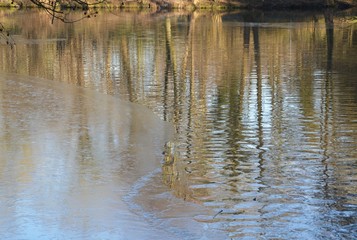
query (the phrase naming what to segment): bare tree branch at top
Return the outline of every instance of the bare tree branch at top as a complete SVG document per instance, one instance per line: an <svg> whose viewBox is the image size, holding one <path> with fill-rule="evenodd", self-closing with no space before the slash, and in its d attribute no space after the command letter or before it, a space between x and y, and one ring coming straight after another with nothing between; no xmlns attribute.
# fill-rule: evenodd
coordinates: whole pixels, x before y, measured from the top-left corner
<svg viewBox="0 0 357 240"><path fill-rule="evenodd" d="M32 3L40 9L42 9L51 17L51 21L53 24L56 19L65 23L73 23L82 20L86 18L96 17L98 13L94 6L101 4L105 4L107 0L96 0L92 3L90 3L86 0L30 0L31 4ZM4 26L1 22L0 24L0 43L3 42L10 46L12 49L15 45L15 42L10 33ZM74 19L69 16L70 10L79 10L83 11L83 15ZM13 0L10 4L14 4ZM23 5L19 4L20 8Z"/></svg>
<svg viewBox="0 0 357 240"><path fill-rule="evenodd" d="M79 21L86 18L95 17L98 13L94 8L94 11L92 7L106 2L106 0L98 0L93 3L89 3L85 0L84 1L80 0L30 0L33 4L47 12L51 17L52 24L56 19L66 23L71 23ZM68 9L80 9L84 12L83 16L76 19L68 19Z"/></svg>

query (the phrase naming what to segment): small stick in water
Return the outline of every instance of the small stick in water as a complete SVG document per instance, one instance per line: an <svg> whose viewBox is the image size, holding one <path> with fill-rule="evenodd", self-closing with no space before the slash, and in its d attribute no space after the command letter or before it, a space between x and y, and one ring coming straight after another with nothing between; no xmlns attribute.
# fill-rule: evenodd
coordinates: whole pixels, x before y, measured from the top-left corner
<svg viewBox="0 0 357 240"><path fill-rule="evenodd" d="M221 210L213 216L213 219L218 215L224 211L222 210Z"/></svg>

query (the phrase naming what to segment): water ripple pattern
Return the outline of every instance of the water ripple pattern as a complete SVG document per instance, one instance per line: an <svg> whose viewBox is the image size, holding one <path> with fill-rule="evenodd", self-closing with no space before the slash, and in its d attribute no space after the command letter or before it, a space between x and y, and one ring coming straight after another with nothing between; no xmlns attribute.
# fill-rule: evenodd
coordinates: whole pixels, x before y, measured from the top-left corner
<svg viewBox="0 0 357 240"><path fill-rule="evenodd" d="M52 39L56 36L67 41L43 43L33 40L30 45L45 44L46 51L17 44L17 52L11 53L0 46L6 61L0 58L0 67L5 71L15 71L71 83L120 97L149 107L163 120L173 122L177 133L176 138L167 148L161 168L161 179L178 199L177 205L169 205L172 209L184 202L202 207L208 207L208 213L192 209L192 218L210 228L223 230L229 235L228 239L357 239L357 67L357 35L353 12L258 12L240 11L227 13L200 12L188 13L182 12L155 14L121 12L116 15L103 15L75 26L58 25L57 33L52 26L45 31L22 27L23 35ZM162 224L160 220L172 217L171 213L160 209L173 196L152 186L161 180L155 174L139 192L145 195L156 193L136 206L144 216L155 216L155 223ZM186 219L176 221L189 229ZM44 63L51 56L51 66ZM19 16L12 21L22 21ZM25 68L30 61L32 67Z"/></svg>

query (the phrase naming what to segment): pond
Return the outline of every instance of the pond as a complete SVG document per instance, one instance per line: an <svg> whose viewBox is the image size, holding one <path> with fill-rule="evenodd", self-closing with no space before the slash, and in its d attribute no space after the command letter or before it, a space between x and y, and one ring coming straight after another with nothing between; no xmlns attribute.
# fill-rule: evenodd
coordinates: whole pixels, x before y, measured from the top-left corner
<svg viewBox="0 0 357 240"><path fill-rule="evenodd" d="M0 237L10 239L48 239L53 238L96 239L357 239L357 27L355 11L291 12L171 12L161 13L125 11L100 12L98 16L72 24L53 23L43 11L0 11L0 21L9 30L16 45L12 48L3 43L0 47L1 138L0 175Z"/></svg>

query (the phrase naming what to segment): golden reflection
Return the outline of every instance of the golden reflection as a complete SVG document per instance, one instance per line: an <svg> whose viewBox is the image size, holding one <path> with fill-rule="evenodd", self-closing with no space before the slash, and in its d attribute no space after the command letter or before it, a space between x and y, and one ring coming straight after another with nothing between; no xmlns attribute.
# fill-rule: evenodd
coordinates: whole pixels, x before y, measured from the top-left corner
<svg viewBox="0 0 357 240"><path fill-rule="evenodd" d="M91 88L149 106L164 120L172 121L176 125L177 135L174 148L171 144L162 169L163 181L181 198L197 202L228 202L229 207L234 208L238 200L245 201L240 194L244 193L272 195L279 191L268 187L284 185L284 181L301 181L295 176L304 172L315 190L320 191L318 186L323 182L325 195L354 194L356 189L353 185L341 186L350 179L341 168L339 158L355 161L357 154L351 146L357 142L355 117L356 85L353 78L357 68L355 56L357 37L355 23L348 23L328 12L321 14L292 12L280 19L272 13L251 12L221 13L170 13L163 15L132 14L124 11L117 15L103 14L93 19L74 25L50 24L46 16L36 13L27 13L32 25L21 18L21 12L16 12L1 22L13 27L18 43L13 51L0 45L0 71L34 75ZM87 134L83 133L80 142L89 146L93 143L85 141Z"/></svg>

